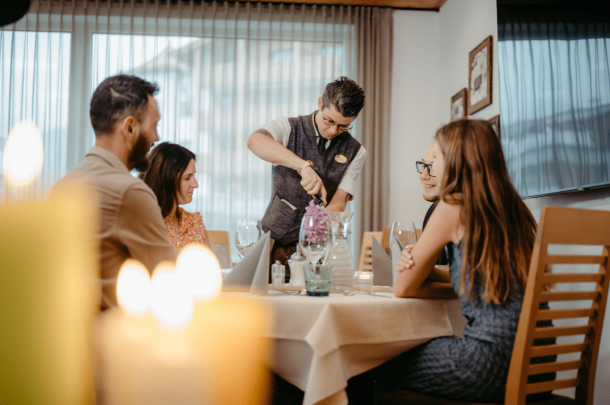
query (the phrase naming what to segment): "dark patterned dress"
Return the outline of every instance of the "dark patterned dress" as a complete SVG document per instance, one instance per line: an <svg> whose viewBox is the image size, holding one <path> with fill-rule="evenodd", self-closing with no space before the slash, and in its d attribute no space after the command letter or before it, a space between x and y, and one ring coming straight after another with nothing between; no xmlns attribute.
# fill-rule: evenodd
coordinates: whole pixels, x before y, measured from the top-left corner
<svg viewBox="0 0 610 405"><path fill-rule="evenodd" d="M523 300L523 289L519 286L514 286L510 295L504 304L498 305L483 302L483 285L476 280L473 287L475 302L468 301L467 297L459 296L463 314L468 321L462 337L445 337L437 338L402 354L379 367L377 371L377 389L379 393L403 389L443 398L471 402L502 403L504 399L507 376ZM459 295L460 275L463 254L461 245L447 244L451 281L454 291ZM541 376L540 381L546 381L554 379L554 373ZM553 344L555 339L535 342L541 344ZM554 361L554 356L537 361Z"/></svg>

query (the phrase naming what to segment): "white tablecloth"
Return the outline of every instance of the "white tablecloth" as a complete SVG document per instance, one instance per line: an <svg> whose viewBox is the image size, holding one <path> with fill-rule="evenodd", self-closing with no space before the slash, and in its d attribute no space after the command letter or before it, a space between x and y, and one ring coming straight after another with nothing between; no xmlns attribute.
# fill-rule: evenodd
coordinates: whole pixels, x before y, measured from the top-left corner
<svg viewBox="0 0 610 405"><path fill-rule="evenodd" d="M245 293L227 292L223 294L249 297L264 300L274 309L275 323L268 337L274 340L274 357L270 366L275 373L305 392L304 405L319 404L347 404L346 388L348 379L380 365L401 353L435 337L461 334L464 325L459 300L429 300L396 298L391 294L361 295L347 296L336 294L325 297L294 296L270 291L269 295L258 297Z"/></svg>

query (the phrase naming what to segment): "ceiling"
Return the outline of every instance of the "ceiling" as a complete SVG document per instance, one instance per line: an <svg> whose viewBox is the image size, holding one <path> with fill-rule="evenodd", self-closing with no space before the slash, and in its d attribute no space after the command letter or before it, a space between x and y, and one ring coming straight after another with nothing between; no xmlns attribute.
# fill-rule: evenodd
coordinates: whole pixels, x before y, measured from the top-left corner
<svg viewBox="0 0 610 405"><path fill-rule="evenodd" d="M340 5L367 6L382 6L400 9L418 9L423 10L438 11L440 8L447 0L298 0L294 1L284 0L266 0L268 1L278 3L290 3L288 2L311 4Z"/></svg>

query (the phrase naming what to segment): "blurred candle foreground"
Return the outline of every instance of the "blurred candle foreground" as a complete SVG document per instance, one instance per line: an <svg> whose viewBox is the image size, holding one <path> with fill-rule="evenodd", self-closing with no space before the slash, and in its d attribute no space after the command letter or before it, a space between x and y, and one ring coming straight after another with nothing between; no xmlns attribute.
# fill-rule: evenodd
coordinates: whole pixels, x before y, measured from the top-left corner
<svg viewBox="0 0 610 405"><path fill-rule="evenodd" d="M99 304L97 277L97 244L94 238L96 218L93 202L81 186L80 191L66 189L49 202L0 207L0 404L21 405L41 404L50 405L78 405L95 403L93 384L91 326Z"/></svg>
<svg viewBox="0 0 610 405"><path fill-rule="evenodd" d="M44 159L44 152L42 139L39 131L35 123L29 120L25 120L17 124L11 131L8 137L4 148L3 163L3 170L10 184L14 186L26 186L38 175L42 168Z"/></svg>
<svg viewBox="0 0 610 405"><path fill-rule="evenodd" d="M217 400L214 404L228 405L241 404L245 405L264 404L268 402L266 397L269 372L266 365L270 363L270 340L266 337L272 322L271 309L262 302L246 298L242 299L220 295L215 300L196 302L193 320L188 329L189 336L195 347L208 362L212 372L211 378L216 394Z"/></svg>
<svg viewBox="0 0 610 405"><path fill-rule="evenodd" d="M118 308L113 308L102 315L100 322L100 343L102 375L101 397L104 404L123 405L165 405L169 404L192 405L215 404L208 381L209 368L198 354L186 335L183 331L166 329L157 322L150 313L138 318L131 316Z"/></svg>
<svg viewBox="0 0 610 405"><path fill-rule="evenodd" d="M178 259L179 270L174 272L169 263L161 263L155 270L152 282L143 276L144 268L138 270L137 262L132 261L124 265L119 276L118 292L120 307L107 311L100 317L98 338L102 361L103 403L116 405L217 404L266 404L266 371L263 365L268 362L269 342L262 337L270 324L269 309L258 301L215 296L214 291L204 294L208 299L195 299L192 311L177 310L184 305L173 308L168 306L176 301L175 293L180 289L180 276L172 281L175 276L189 274L191 280L208 281L212 290L220 288L220 282L209 276L210 272L198 273L197 265L212 265L205 259L205 251L191 253L201 261L185 260L181 264L190 263L189 268L180 267L182 258ZM142 311L141 301L128 291L150 294L148 311ZM179 294L193 298L201 295L202 289L194 288L188 283L183 283L187 287ZM180 321L187 312L193 316L188 322ZM221 275L216 260L215 270Z"/></svg>

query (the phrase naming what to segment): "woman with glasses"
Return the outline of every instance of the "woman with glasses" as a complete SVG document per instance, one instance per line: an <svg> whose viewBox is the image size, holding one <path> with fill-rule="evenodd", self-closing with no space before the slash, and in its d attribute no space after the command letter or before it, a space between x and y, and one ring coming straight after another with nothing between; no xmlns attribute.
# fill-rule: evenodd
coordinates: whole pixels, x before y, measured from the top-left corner
<svg viewBox="0 0 610 405"><path fill-rule="evenodd" d="M397 266L398 276L394 285L396 297L421 297L436 298L458 296L461 301L463 314L469 320L462 337L443 337L434 339L393 359L379 368L377 375L377 388L379 392L404 389L432 396L467 402L502 403L504 399L508 370L521 309L529 265L535 238L536 222L511 183L498 138L488 122L481 120L459 120L443 127L436 133L435 160L427 166L417 165L421 169L430 170L439 180L439 202L420 239L410 251L404 250ZM449 271L443 271L433 267L440 252L448 244ZM538 375L538 381L554 379L554 374ZM552 356L538 361L553 361Z"/></svg>
<svg viewBox="0 0 610 405"><path fill-rule="evenodd" d="M432 203L425 215L422 227L422 231L424 231L429 219L437 206L439 198L439 187L438 183L439 179L433 171L433 164L435 160L435 149L436 143L432 143L429 147L421 161L416 161L416 167L423 189L423 199ZM436 265L444 266L448 264L446 249L443 249L437 261Z"/></svg>
<svg viewBox="0 0 610 405"><path fill-rule="evenodd" d="M140 177L154 192L160 205L166 229L173 244L179 249L184 248L187 244L195 242L211 247L207 232L200 213L196 212L188 212L179 206L192 202L194 190L199 187L196 178L195 154L180 145L164 142L156 146L149 154L150 165L147 171L141 173Z"/></svg>

